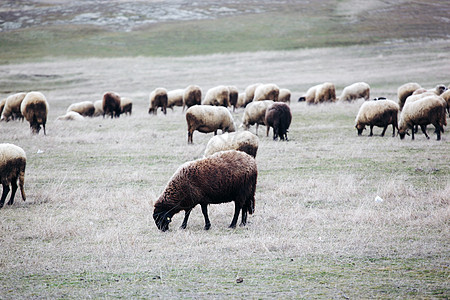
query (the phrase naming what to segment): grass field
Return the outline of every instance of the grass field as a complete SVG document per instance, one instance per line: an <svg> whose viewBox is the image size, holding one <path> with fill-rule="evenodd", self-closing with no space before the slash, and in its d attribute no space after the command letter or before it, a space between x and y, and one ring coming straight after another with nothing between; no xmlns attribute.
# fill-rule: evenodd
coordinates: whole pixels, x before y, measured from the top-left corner
<svg viewBox="0 0 450 300"><path fill-rule="evenodd" d="M295 50L258 51L266 48L260 46L235 53L203 54L217 52L215 47L191 56L182 56L174 50L172 57L152 57L141 51L119 57L101 52L92 57L79 49L62 57L56 52L36 51L28 45L21 50L6 50L0 54L0 92L2 97L18 91L41 90L50 102L47 136L31 136L27 122L0 123L0 141L19 145L28 153L25 186L27 201L23 202L17 194L14 205L0 209L0 299L62 298L307 298L447 299L450 295L449 281L450 201L450 141L447 129L439 142L430 126L430 141L419 133L414 141L391 136L391 127L382 138L380 128L375 128L375 137L357 136L354 119L362 102L311 106L296 101L311 85L326 81L335 82L338 95L345 86L359 80L371 84L371 97L384 96L395 99L397 86L415 80L428 89L439 83L449 84L450 44L448 39L395 41L389 40L347 44L344 38L331 47L322 44ZM254 82L274 82L293 91L291 107L293 117L288 142L277 142L266 136L264 125L259 128L260 145L257 156L258 178L255 213L249 217L247 227L228 230L235 206L231 203L209 206L212 228L206 232L200 208L194 208L186 230L179 230L184 214L175 215L169 232L159 232L152 218L153 205L171 176L182 163L201 157L211 134L194 133L194 145L188 145L186 120L180 108L153 117L147 114L149 93L159 85L174 90L195 82L205 90L219 84L235 84L240 91ZM134 100L133 114L115 119L91 118L81 122L59 122L54 120L73 102L100 99L103 93L111 89ZM184 26L204 26L212 30L227 18L216 21L188 21ZM241 124L243 109L233 113L237 125ZM77 35L67 35L60 41L67 46ZM239 20L251 23L252 15L242 15ZM13 37L10 33L0 33L0 39ZM175 21L161 27L182 26Z"/></svg>

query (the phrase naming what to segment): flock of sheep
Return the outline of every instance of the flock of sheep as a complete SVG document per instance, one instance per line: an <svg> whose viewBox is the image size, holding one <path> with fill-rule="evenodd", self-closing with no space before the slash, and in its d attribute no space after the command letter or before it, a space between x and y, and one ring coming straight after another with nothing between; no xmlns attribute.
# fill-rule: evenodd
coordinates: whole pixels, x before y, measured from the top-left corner
<svg viewBox="0 0 450 300"><path fill-rule="evenodd" d="M287 140L287 134L292 118L290 109L291 93L288 89L281 89L275 84L263 84L259 83L248 86L242 94L233 86L219 86L209 89L202 100L202 91L199 86L191 85L186 88L169 91L159 87L150 93L148 114L156 114L159 109L165 114L175 106L188 107L185 114L188 130L188 143L193 143L193 131L216 133L206 145L205 158L183 164L172 176L159 199L155 202L153 217L158 228L163 231L167 230L174 214L184 210L185 217L181 227L186 228L190 212L199 203L205 219L205 230L211 227L207 211L207 204L230 202L235 201L235 212L230 227L235 228L240 212L242 212L241 225L246 225L247 215L254 213L257 170L255 159L258 148L258 137L247 130L256 123L256 135L259 125L265 125L267 137L272 126L274 139ZM355 120L355 126L359 136L368 125L372 136L374 126L383 127L382 137L390 124L393 128L393 137L396 128L401 139L411 130L413 140L416 127L420 126L427 139L426 126L432 124L439 140L446 124L446 109L449 113L450 101L450 89L440 84L435 89L427 90L416 83L408 83L399 87L397 92L398 102L381 97L362 103ZM24 118L29 122L33 133L38 134L42 124L45 133L45 126L48 112L48 104L44 95L39 92L13 94L0 102L1 120L20 119ZM11 187L11 196L8 204L13 204L15 194L19 184L23 200L25 200L24 179L26 160L25 152L19 147L11 144L0 144L0 175L3 187L0 209L3 205ZM122 114L132 113L132 101L113 92L108 92L103 95L103 99L94 103L87 101L76 103L69 106L65 115L58 117L58 120L77 120L89 116L104 116L118 117ZM358 82L344 88L340 97L336 97L334 84L327 82L312 87L297 101L305 101L309 104L317 104L327 102L363 100L370 100L370 86L363 82ZM245 130L239 132L228 107L244 108L243 126ZM219 136L215 135L220 128L223 134Z"/></svg>

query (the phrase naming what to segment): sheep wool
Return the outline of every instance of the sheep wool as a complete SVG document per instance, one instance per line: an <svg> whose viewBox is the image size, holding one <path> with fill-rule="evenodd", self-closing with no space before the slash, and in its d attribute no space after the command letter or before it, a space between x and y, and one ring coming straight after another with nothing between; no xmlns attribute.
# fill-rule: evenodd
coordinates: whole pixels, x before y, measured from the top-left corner
<svg viewBox="0 0 450 300"><path fill-rule="evenodd" d="M56 120L59 121L83 121L85 118L77 112L73 111L68 111L66 114L58 117L57 118Z"/></svg>
<svg viewBox="0 0 450 300"><path fill-rule="evenodd" d="M284 102L289 104L290 103L291 95L291 91L288 89L283 88L279 90L279 94L278 99L279 102Z"/></svg>
<svg viewBox="0 0 450 300"><path fill-rule="evenodd" d="M263 84L261 83L255 83L246 87L245 91L245 102L244 107L249 103L253 101L256 88L261 85Z"/></svg>
<svg viewBox="0 0 450 300"><path fill-rule="evenodd" d="M82 102L74 103L69 106L67 110L67 112L74 111L72 112L76 112L83 116L88 116L90 117L94 115L95 111L95 109L94 104L90 101L84 101Z"/></svg>
<svg viewBox="0 0 450 300"><path fill-rule="evenodd" d="M44 135L46 135L46 126L45 128L49 107L49 105L47 101L45 96L40 92L30 92L26 94L26 95L21 104L21 112L25 119L30 123L30 127L33 134L38 134L40 130L42 125L44 131Z"/></svg>
<svg viewBox="0 0 450 300"><path fill-rule="evenodd" d="M228 87L221 85L212 88L208 90L202 102L202 105L208 105L219 106L228 107L229 105L229 91Z"/></svg>
<svg viewBox="0 0 450 300"><path fill-rule="evenodd" d="M357 129L358 135L361 135L366 126L370 126L370 132L369 136L373 136L373 126L383 127L383 130L380 136L384 136L387 127L391 124L393 128L393 136L395 136L395 129L398 128L398 120L397 116L399 111L399 107L398 104L391 100L385 99L387 100L368 101L364 102L361 106L356 117L355 122L355 128Z"/></svg>
<svg viewBox="0 0 450 300"><path fill-rule="evenodd" d="M7 122L11 119L23 119L23 116L21 112L21 104L26 95L26 93L21 92L23 93L18 93L11 95L6 98L4 107L1 116L1 120L7 121Z"/></svg>
<svg viewBox="0 0 450 300"><path fill-rule="evenodd" d="M120 95L114 92L105 92L103 96L102 104L103 112L103 119L108 113L111 117L111 119L115 117L119 118L121 113L120 102L121 104L121 99Z"/></svg>
<svg viewBox="0 0 450 300"><path fill-rule="evenodd" d="M0 179L2 184L3 190L2 195L0 201L0 208L4 207L5 200L9 192L11 191L11 195L7 205L12 205L14 201L15 194L17 190L18 186L20 187L21 195L23 200L25 201L26 197L24 189L24 182L26 163L26 156L25 151L21 148L12 144L4 143L0 145ZM19 185L17 185L18 180L19 181Z"/></svg>
<svg viewBox="0 0 450 300"><path fill-rule="evenodd" d="M402 85L397 89L398 105L399 103L400 110L402 110L405 103L407 97L408 97L412 94L417 90L421 88L421 86L417 83L413 82L409 82Z"/></svg>
<svg viewBox="0 0 450 300"><path fill-rule="evenodd" d="M370 97L370 85L364 82L356 82L344 88L339 99L339 101L353 101L362 98L367 101Z"/></svg>
<svg viewBox="0 0 450 300"><path fill-rule="evenodd" d="M256 87L258 88L255 89L253 101L269 100L278 101L279 93L279 87L275 84L263 84Z"/></svg>
<svg viewBox="0 0 450 300"><path fill-rule="evenodd" d="M183 95L183 112L186 106L188 107L188 108L194 105L200 105L201 103L202 95L202 91L200 87L196 85L190 85L185 88Z"/></svg>
<svg viewBox="0 0 450 300"><path fill-rule="evenodd" d="M273 127L273 139L276 140L279 136L281 140L288 140L287 135L288 130L292 119L292 115L290 109L288 105L282 102L276 102L267 108L265 118L266 128L266 136L270 135L269 134L270 127Z"/></svg>
<svg viewBox="0 0 450 300"><path fill-rule="evenodd" d="M120 103L121 114L127 114L131 115L132 113L132 109L133 103L132 99L126 97L122 97Z"/></svg>
<svg viewBox="0 0 450 300"><path fill-rule="evenodd" d="M94 102L94 106L95 110L94 112L94 116L99 116L103 115L103 100L98 100Z"/></svg>
<svg viewBox="0 0 450 300"><path fill-rule="evenodd" d="M206 147L204 155L206 157L211 155L217 152L229 150L233 150L242 151L254 157L256 157L259 141L258 137L248 131L243 131L241 132L225 133L221 135L213 136L209 141Z"/></svg>
<svg viewBox="0 0 450 300"><path fill-rule="evenodd" d="M172 90L167 92L168 102L167 107L171 108L173 111L173 107L176 106L183 106L183 99L184 89L175 89L177 90Z"/></svg>
<svg viewBox="0 0 450 300"><path fill-rule="evenodd" d="M229 105L233 107L233 112L236 109L239 95L239 92L236 86L228 86L229 92Z"/></svg>
<svg viewBox="0 0 450 300"><path fill-rule="evenodd" d="M266 100L262 101L252 102L245 107L243 119L243 124L245 130L249 130L250 126L256 124L256 134L258 134L258 129L259 125L266 125L265 120L266 111L268 107L272 105L275 102L271 100Z"/></svg>
<svg viewBox="0 0 450 300"><path fill-rule="evenodd" d="M148 112L149 114L153 113L155 116L157 113L157 109L160 107L165 115L166 114L166 110L168 103L168 99L167 90L164 88L156 88L156 89L152 91L149 98L150 104L150 106Z"/></svg>

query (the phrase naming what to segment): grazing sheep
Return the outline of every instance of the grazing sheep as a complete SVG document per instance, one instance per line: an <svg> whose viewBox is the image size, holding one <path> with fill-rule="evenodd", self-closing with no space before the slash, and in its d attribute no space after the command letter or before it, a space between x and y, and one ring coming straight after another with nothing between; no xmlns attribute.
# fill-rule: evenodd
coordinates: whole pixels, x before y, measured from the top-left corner
<svg viewBox="0 0 450 300"><path fill-rule="evenodd" d="M234 86L228 86L229 90L229 105L233 107L233 112L234 112L237 106L238 99L239 93L238 88Z"/></svg>
<svg viewBox="0 0 450 300"><path fill-rule="evenodd" d="M256 124L256 134L258 134L258 126L261 125L266 125L265 120L266 111L268 107L274 103L274 101L270 100L266 100L262 101L259 101L250 103L245 107L243 119L243 125L245 129L245 130L249 130L250 126Z"/></svg>
<svg viewBox="0 0 450 300"><path fill-rule="evenodd" d="M173 112L173 106L183 106L183 99L184 89L175 89L177 90L172 90L167 92L167 107L172 109Z"/></svg>
<svg viewBox="0 0 450 300"><path fill-rule="evenodd" d="M386 130L388 125L392 124L393 132L392 136L395 137L395 128L398 132L398 117L399 108L398 104L391 100L379 100L377 101L367 101L362 104L359 110L355 120L355 128L357 129L358 135L361 135L366 125L370 125L370 132L369 136L373 136L373 126L383 127L383 130L380 136L384 136Z"/></svg>
<svg viewBox="0 0 450 300"><path fill-rule="evenodd" d="M314 104L315 97L317 89L322 85L320 84L313 86L308 89L305 95L299 98L298 101L300 102L304 101L308 104Z"/></svg>
<svg viewBox="0 0 450 300"><path fill-rule="evenodd" d="M95 110L94 112L94 116L99 116L103 115L104 111L103 110L103 102L102 100L98 100L94 102L94 106Z"/></svg>
<svg viewBox="0 0 450 300"><path fill-rule="evenodd" d="M402 85L397 89L398 105L399 103L400 110L402 110L405 103L407 97L409 97L412 93L418 89L422 88L421 87L418 83L413 82L409 82Z"/></svg>
<svg viewBox="0 0 450 300"><path fill-rule="evenodd" d="M430 89L420 88L414 91L412 95L422 94L425 93L430 92L434 94L439 96L440 95L446 91L447 89L445 86L445 85L440 84L435 87L436 88Z"/></svg>
<svg viewBox="0 0 450 300"><path fill-rule="evenodd" d="M229 105L229 91L228 87L221 85L212 88L208 90L202 102L202 105L208 105L221 106L228 107Z"/></svg>
<svg viewBox="0 0 450 300"><path fill-rule="evenodd" d="M185 215L181 228L185 230L191 210L199 203L205 220L205 230L210 229L211 225L208 215L207 208L209 204L217 204L235 201L235 210L233 219L229 227L235 228L241 209L242 213L241 226L245 226L247 222L247 214L253 214L255 207L255 194L257 179L257 167L255 159L244 152L232 150L217 153L208 157L183 164L171 177L159 199L155 202L153 216L156 226L162 231L167 231L174 215L184 209Z"/></svg>
<svg viewBox="0 0 450 300"><path fill-rule="evenodd" d="M447 107L447 111L450 117L450 89L448 89L443 93L442 92L441 96L446 102Z"/></svg>
<svg viewBox="0 0 450 300"><path fill-rule="evenodd" d="M246 95L245 92L243 92L238 94L238 98L236 106L238 108L246 107L245 98Z"/></svg>
<svg viewBox="0 0 450 300"><path fill-rule="evenodd" d="M166 114L166 110L168 103L168 99L167 90L164 88L157 88L151 92L150 97L150 105L148 113L150 114L152 113L156 115L158 107L162 107L161 108L164 114Z"/></svg>
<svg viewBox="0 0 450 300"><path fill-rule="evenodd" d="M106 92L103 96L102 104L103 114L103 118L109 113L112 119L114 117L119 118L121 113L121 106L120 108L121 99L120 95L114 92Z"/></svg>
<svg viewBox="0 0 450 300"><path fill-rule="evenodd" d="M66 114L58 117L57 118L56 120L59 121L83 121L84 119L84 117L77 112L73 111L68 111Z"/></svg>
<svg viewBox="0 0 450 300"><path fill-rule="evenodd" d="M244 107L249 103L253 101L254 97L254 95L255 91L258 86L262 85L262 83L257 83L247 86L247 87L244 92L245 92L245 100Z"/></svg>
<svg viewBox="0 0 450 300"><path fill-rule="evenodd" d="M67 110L67 112L74 111L72 112L76 112L83 116L88 116L90 117L94 115L95 111L95 109L94 104L90 101L84 101L82 102L74 103L69 106Z"/></svg>
<svg viewBox="0 0 450 300"><path fill-rule="evenodd" d="M7 97L5 103L1 116L1 121L5 120L7 122L11 119L15 120L16 119L22 119L23 121L23 116L21 113L21 104L26 95L26 93L17 93Z"/></svg>
<svg viewBox="0 0 450 300"><path fill-rule="evenodd" d="M314 103L316 104L326 102L335 102L336 100L336 96L334 83L326 82L317 87L315 95Z"/></svg>
<svg viewBox="0 0 450 300"><path fill-rule="evenodd" d="M133 102L132 104L132 99L126 97L122 97L124 98L121 98L120 106L121 110L121 114L127 114L131 115L132 113L132 108Z"/></svg>
<svg viewBox="0 0 450 300"><path fill-rule="evenodd" d="M267 108L265 117L265 121L267 129L266 132L266 136L270 135L269 134L270 127L273 127L273 139L276 140L279 136L281 140L288 140L287 135L288 129L290 125L292 119L292 115L290 109L288 105L282 102L276 102Z"/></svg>
<svg viewBox="0 0 450 300"><path fill-rule="evenodd" d="M416 125L420 126L427 139L430 139L426 132L426 125L431 124L436 128L437 140L440 140L441 134L444 130L443 126L447 126L445 112L445 104L442 98L436 95L430 95L432 96L425 97L414 102L409 102L405 104L401 113L398 131L401 139L403 139L407 133L408 129L412 129ZM412 130L412 139L414 139L414 130Z"/></svg>
<svg viewBox="0 0 450 300"><path fill-rule="evenodd" d="M25 202L26 198L24 187L24 180L26 164L26 155L23 149L15 145L11 144L4 143L0 145L0 178L2 185L3 189L2 196L0 200L0 207L1 209L4 205L5 200L10 190L11 190L11 195L7 205L12 205L14 201L15 194L18 188L17 181L19 181L19 185L21 193L22 198Z"/></svg>
<svg viewBox="0 0 450 300"><path fill-rule="evenodd" d="M38 134L41 128L41 123L44 131L44 135L46 135L46 131L45 127L49 108L48 102L43 94L39 92L30 92L26 94L26 95L21 104L21 113L24 117L30 124L31 129L33 134Z"/></svg>
<svg viewBox="0 0 450 300"><path fill-rule="evenodd" d="M206 147L204 155L206 157L211 155L217 152L229 150L233 150L242 151L256 158L258 147L259 140L257 136L253 134L248 131L243 131L241 132L225 133L221 135L213 136L209 141Z"/></svg>
<svg viewBox="0 0 450 300"><path fill-rule="evenodd" d="M185 106L190 107L194 105L200 105L201 103L202 95L202 91L200 87L196 85L189 85L189 86L185 88L183 95L183 112L185 108Z"/></svg>
<svg viewBox="0 0 450 300"><path fill-rule="evenodd" d="M353 101L362 98L367 101L370 97L370 85L364 82L356 82L344 88L339 99L339 101Z"/></svg>
<svg viewBox="0 0 450 300"><path fill-rule="evenodd" d="M188 143L193 143L193 132L196 130L200 132L205 133L214 132L215 136L217 134L217 130L220 129L224 132L235 132L235 124L232 116L228 109L224 107L220 107L204 105L196 105L189 108L186 112L186 119L188 127Z"/></svg>
<svg viewBox="0 0 450 300"><path fill-rule="evenodd" d="M291 95L291 91L288 89L283 88L279 90L279 92L278 101L281 102L290 103Z"/></svg>
<svg viewBox="0 0 450 300"><path fill-rule="evenodd" d="M269 100L278 101L279 93L279 87L275 84L263 84L261 85L260 85L255 89L253 101Z"/></svg>

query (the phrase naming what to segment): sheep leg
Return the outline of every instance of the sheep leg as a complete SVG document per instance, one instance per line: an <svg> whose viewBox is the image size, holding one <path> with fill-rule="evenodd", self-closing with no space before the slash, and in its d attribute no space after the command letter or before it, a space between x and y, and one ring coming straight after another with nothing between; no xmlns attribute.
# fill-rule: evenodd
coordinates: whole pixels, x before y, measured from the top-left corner
<svg viewBox="0 0 450 300"><path fill-rule="evenodd" d="M190 209L185 211L185 216L181 226L179 227L182 229L186 229L187 225L188 219L192 210L193 209Z"/></svg>
<svg viewBox="0 0 450 300"><path fill-rule="evenodd" d="M256 135L258 135L258 128L259 124L257 122L256 124Z"/></svg>
<svg viewBox="0 0 450 300"><path fill-rule="evenodd" d="M193 144L193 132L189 131L188 132L188 144Z"/></svg>
<svg viewBox="0 0 450 300"><path fill-rule="evenodd" d="M11 182L12 189L11 192L10 200L8 201L7 205L12 205L14 202L15 193L16 193L18 187L17 182L17 178L13 178Z"/></svg>
<svg viewBox="0 0 450 300"><path fill-rule="evenodd" d="M248 209L245 205L242 209L242 213L241 222L240 226L245 226L247 222L247 215Z"/></svg>
<svg viewBox="0 0 450 300"><path fill-rule="evenodd" d="M266 137L270 136L269 135L270 127L269 125L266 125Z"/></svg>
<svg viewBox="0 0 450 300"><path fill-rule="evenodd" d="M420 125L422 131L426 137L428 140L429 138L429 137L427 133L426 132L426 125Z"/></svg>
<svg viewBox="0 0 450 300"><path fill-rule="evenodd" d="M412 134L411 137L412 135L412 140L414 140L414 128L412 128Z"/></svg>
<svg viewBox="0 0 450 300"><path fill-rule="evenodd" d="M437 140L440 140L441 138L441 128L439 124L438 124L436 125L435 126L435 131L437 135ZM442 129L443 131L443 128Z"/></svg>
<svg viewBox="0 0 450 300"><path fill-rule="evenodd" d="M2 183L3 189L2 198L1 196L0 203L0 208L2 208L4 204L6 197L10 190L9 185L5 183Z"/></svg>
<svg viewBox="0 0 450 300"><path fill-rule="evenodd" d="M381 134L382 138L383 137L387 129L388 125L386 125L383 130Z"/></svg>
<svg viewBox="0 0 450 300"><path fill-rule="evenodd" d="M43 125L44 135L46 135L45 122Z"/></svg>
<svg viewBox="0 0 450 300"><path fill-rule="evenodd" d="M207 204L201 204L202 212L204 216L205 221L205 225L204 229L207 230L209 230L211 226L211 225L208 215L207 208Z"/></svg>
<svg viewBox="0 0 450 300"><path fill-rule="evenodd" d="M370 132L369 136L373 136L373 129L374 125L370 125ZM384 132L384 130L382 135L383 137Z"/></svg>
<svg viewBox="0 0 450 300"><path fill-rule="evenodd" d="M235 228L236 226L237 221L238 219L241 208L235 201L235 211L232 222L231 223L229 227L230 228Z"/></svg>

